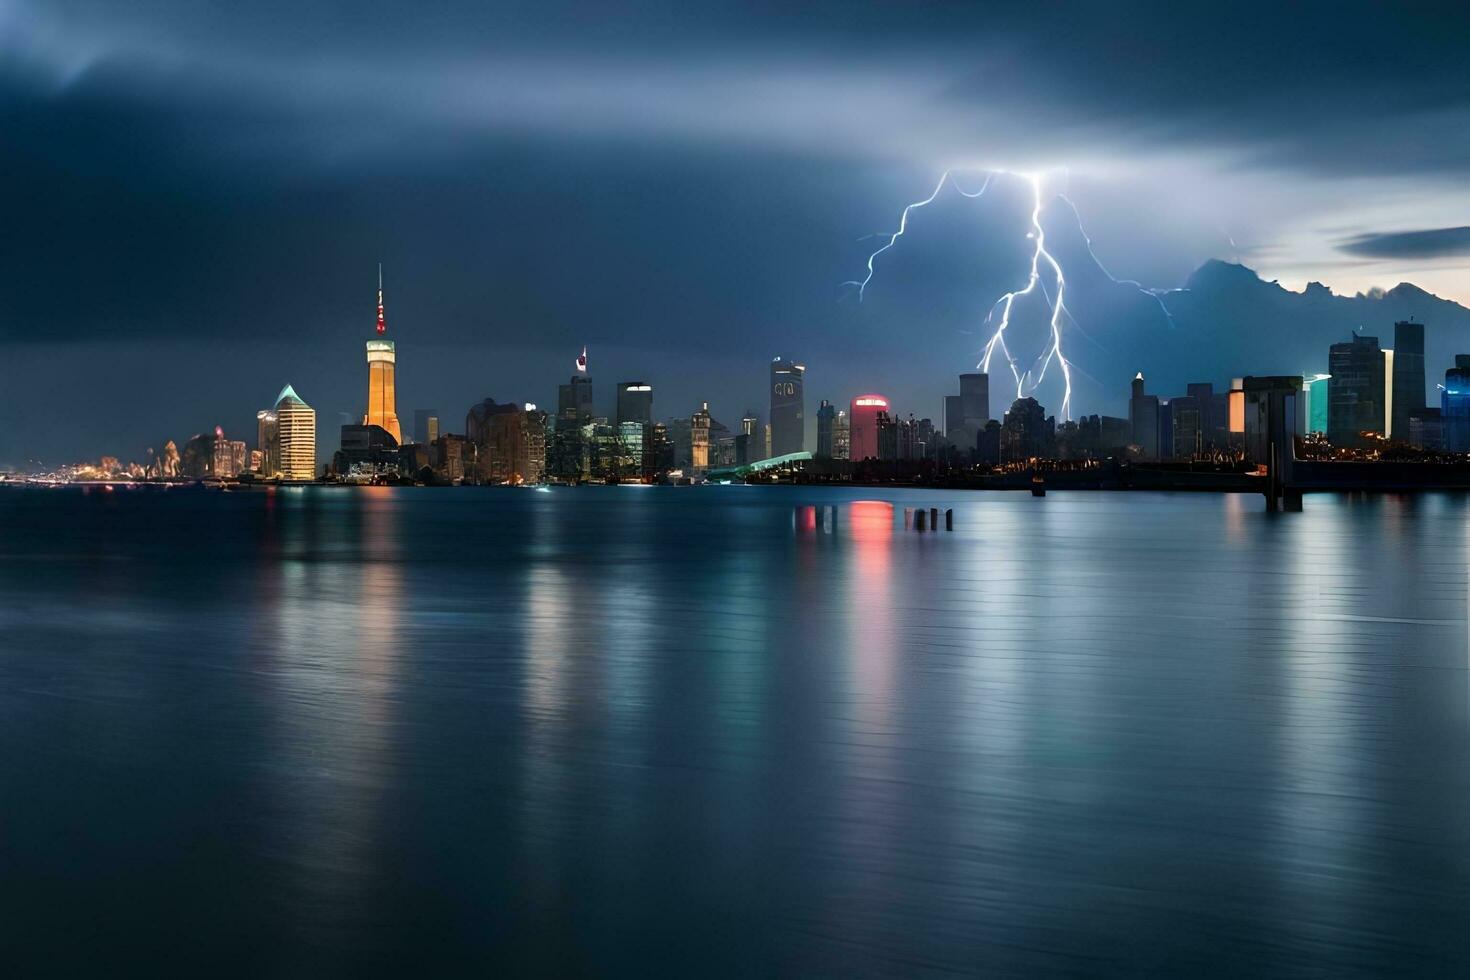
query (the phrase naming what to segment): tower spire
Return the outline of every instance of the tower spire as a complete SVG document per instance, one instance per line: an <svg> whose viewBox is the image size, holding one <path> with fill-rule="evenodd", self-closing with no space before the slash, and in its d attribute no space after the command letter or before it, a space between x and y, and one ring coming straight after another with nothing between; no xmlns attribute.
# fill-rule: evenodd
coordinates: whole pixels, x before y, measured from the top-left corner
<svg viewBox="0 0 1470 980"><path fill-rule="evenodd" d="M377 323L376 328L378 335L383 335L386 331L386 326L382 280L382 266L380 261L378 267Z"/></svg>

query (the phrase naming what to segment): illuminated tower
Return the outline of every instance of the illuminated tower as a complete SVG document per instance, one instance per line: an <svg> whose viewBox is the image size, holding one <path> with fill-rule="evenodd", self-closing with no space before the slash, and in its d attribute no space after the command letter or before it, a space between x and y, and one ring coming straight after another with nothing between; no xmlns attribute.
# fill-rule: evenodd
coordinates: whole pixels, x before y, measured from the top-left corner
<svg viewBox="0 0 1470 980"><path fill-rule="evenodd" d="M394 342L379 339L366 342L366 353L369 370L369 389L367 413L363 424L380 426L392 436L396 443L402 444L402 434L396 410L395 369L396 362ZM386 331L381 268L379 264L379 277L377 323L377 333L381 337Z"/></svg>
<svg viewBox="0 0 1470 980"><path fill-rule="evenodd" d="M310 481L316 476L316 413L295 392L289 383L280 393L275 408L275 442L272 455L276 469L285 481Z"/></svg>
<svg viewBox="0 0 1470 980"><path fill-rule="evenodd" d="M776 456L804 451L804 366L778 357L770 365L771 396L769 417L772 433L771 455Z"/></svg>
<svg viewBox="0 0 1470 980"><path fill-rule="evenodd" d="M878 430L878 416L889 412L888 399L876 394L865 394L852 399L849 417L849 448L850 458L855 461L879 457Z"/></svg>

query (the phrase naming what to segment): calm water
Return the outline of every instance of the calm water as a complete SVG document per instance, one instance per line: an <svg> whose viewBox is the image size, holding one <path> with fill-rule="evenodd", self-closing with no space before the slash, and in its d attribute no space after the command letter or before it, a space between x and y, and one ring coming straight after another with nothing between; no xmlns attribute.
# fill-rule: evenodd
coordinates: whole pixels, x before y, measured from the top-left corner
<svg viewBox="0 0 1470 980"><path fill-rule="evenodd" d="M1020 495L732 487L532 491L315 489L272 493L0 491L0 955L9 973L319 976L327 974L919 975L949 972L1246 974L1463 973L1470 968L1470 497L1309 497L1304 514L1265 515L1261 497L1126 494ZM954 533L905 531L904 506L954 507Z"/></svg>

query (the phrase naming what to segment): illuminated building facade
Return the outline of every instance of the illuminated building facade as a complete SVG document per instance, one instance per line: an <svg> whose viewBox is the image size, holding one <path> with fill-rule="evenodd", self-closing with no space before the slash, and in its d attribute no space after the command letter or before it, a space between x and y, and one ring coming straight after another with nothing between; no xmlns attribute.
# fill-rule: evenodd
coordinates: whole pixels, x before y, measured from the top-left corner
<svg viewBox="0 0 1470 980"><path fill-rule="evenodd" d="M369 373L368 409L362 424L378 426L391 435L397 443L401 443L401 428L396 412L395 370L396 366L395 346L392 341L372 340L365 343Z"/></svg>
<svg viewBox="0 0 1470 980"><path fill-rule="evenodd" d="M770 367L771 397L770 401L771 455L776 456L804 451L805 422L804 417L804 366L776 357Z"/></svg>
<svg viewBox="0 0 1470 980"><path fill-rule="evenodd" d="M708 403L702 403L701 409L692 415L690 421L691 455L691 470L693 474L703 474L710 466L710 436L712 419L708 411Z"/></svg>
<svg viewBox="0 0 1470 980"><path fill-rule="evenodd" d="M850 458L850 417L846 411L838 410L832 422L832 458L846 460Z"/></svg>
<svg viewBox="0 0 1470 980"><path fill-rule="evenodd" d="M1304 423L1306 433L1325 435L1327 430L1328 410L1328 395L1330 375L1320 373L1303 377Z"/></svg>
<svg viewBox="0 0 1470 980"><path fill-rule="evenodd" d="M878 427L878 418L880 414L887 416L890 407L887 398L876 394L863 394L851 400L849 418L849 458L855 461L879 458Z"/></svg>
<svg viewBox="0 0 1470 980"><path fill-rule="evenodd" d="M1454 367L1446 371L1441 396L1441 420L1443 441L1445 450L1454 453L1470 453L1470 355L1456 355Z"/></svg>
<svg viewBox="0 0 1470 980"><path fill-rule="evenodd" d="M316 412L295 393L289 383L281 391L274 410L277 421L277 470L283 480L308 481L316 477Z"/></svg>

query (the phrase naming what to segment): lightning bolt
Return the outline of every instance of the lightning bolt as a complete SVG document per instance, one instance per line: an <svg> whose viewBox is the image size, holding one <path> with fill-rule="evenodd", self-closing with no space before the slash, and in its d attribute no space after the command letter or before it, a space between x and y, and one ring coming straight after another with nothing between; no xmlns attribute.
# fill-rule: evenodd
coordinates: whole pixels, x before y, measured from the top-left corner
<svg viewBox="0 0 1470 980"><path fill-rule="evenodd" d="M866 288L874 276L874 264L878 256L893 247L906 232L910 213L933 202L948 182L965 197L977 198L984 194L996 176L1010 176L1025 180L1032 190L1029 238L1034 242L1025 286L1004 293L989 308L984 323L988 326L994 324L994 331L984 348L978 368L989 374L992 360L997 350L1003 355L1015 381L1018 400L1036 392L1054 362L1062 376L1064 391L1060 414L1065 421L1070 419L1072 366L1063 352L1062 329L1064 319L1078 326L1065 304L1066 280L1061 264L1046 247L1045 231L1041 221L1044 196L1044 174L1001 170L988 171L983 186L977 192L969 193L955 183L951 171L946 170L929 196L904 207L898 228L867 260L865 278L843 284L857 287L859 302L863 299ZM1032 367L1023 372L1006 344L1005 337L1016 301L1039 290L1048 307L1050 343ZM1057 194L1072 210L1090 256L1104 274L1115 283L1133 286L1155 300L1172 326L1172 318L1159 295L1133 280L1118 280L1098 261L1090 240L1082 229L1075 205L1063 195ZM1044 272L1053 280L1053 290L1046 289Z"/></svg>

